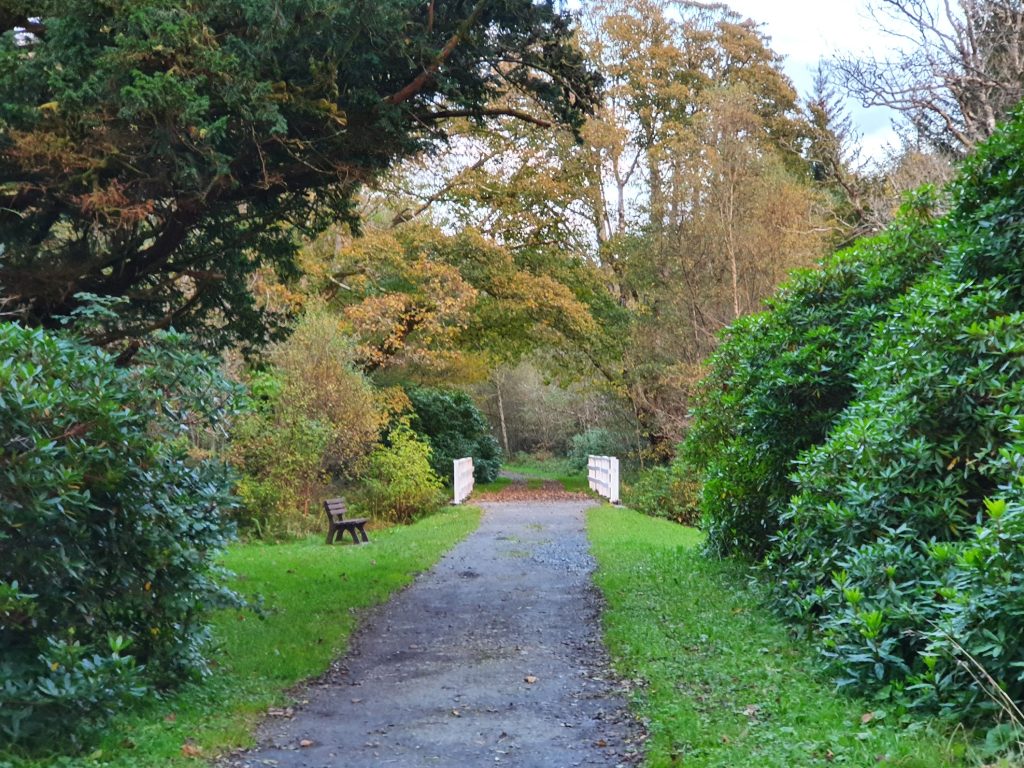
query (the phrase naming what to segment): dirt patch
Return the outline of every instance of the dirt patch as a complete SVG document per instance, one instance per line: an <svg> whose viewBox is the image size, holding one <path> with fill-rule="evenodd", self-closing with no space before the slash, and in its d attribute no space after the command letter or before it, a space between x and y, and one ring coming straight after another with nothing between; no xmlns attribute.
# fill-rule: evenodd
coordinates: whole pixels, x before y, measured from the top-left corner
<svg viewBox="0 0 1024 768"><path fill-rule="evenodd" d="M643 734L626 709L622 686L615 681L599 635L600 596L589 580L594 563L589 554L582 516L588 503L504 503L487 505L481 527L383 608L370 614L349 655L326 676L296 693L295 705L269 717L259 731L260 749L227 759L226 765L246 767L316 768L378 766L466 766L503 765L531 768L631 765L639 761Z"/></svg>
<svg viewBox="0 0 1024 768"><path fill-rule="evenodd" d="M538 483L524 478L515 478L512 483L497 491L476 493L471 497L471 502L566 502L592 500L591 496L586 493L566 491L560 482L547 480Z"/></svg>

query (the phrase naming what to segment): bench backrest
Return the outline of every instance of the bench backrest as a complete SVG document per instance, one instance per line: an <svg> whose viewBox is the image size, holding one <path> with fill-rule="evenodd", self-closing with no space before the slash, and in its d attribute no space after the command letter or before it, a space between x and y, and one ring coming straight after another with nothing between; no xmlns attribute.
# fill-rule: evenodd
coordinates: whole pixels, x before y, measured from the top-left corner
<svg viewBox="0 0 1024 768"><path fill-rule="evenodd" d="M323 505L328 518L333 521L339 521L344 520L344 516L347 511L346 504L343 498L332 498L324 501Z"/></svg>

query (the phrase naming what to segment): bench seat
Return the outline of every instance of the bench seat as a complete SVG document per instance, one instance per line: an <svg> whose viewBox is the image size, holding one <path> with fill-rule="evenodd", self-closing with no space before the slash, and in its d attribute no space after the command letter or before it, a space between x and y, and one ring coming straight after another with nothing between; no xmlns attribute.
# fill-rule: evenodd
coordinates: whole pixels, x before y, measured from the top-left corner
<svg viewBox="0 0 1024 768"><path fill-rule="evenodd" d="M341 540L345 531L349 533L356 544L363 542L369 542L364 526L368 522L367 518L346 518L347 508L344 499L340 498L325 499L323 506L328 519L329 527L326 541L328 545Z"/></svg>

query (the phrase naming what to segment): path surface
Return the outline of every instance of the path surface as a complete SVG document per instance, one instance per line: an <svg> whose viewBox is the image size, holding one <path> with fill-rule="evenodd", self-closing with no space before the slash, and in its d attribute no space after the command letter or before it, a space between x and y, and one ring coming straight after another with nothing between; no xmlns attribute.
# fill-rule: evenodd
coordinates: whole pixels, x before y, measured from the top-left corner
<svg viewBox="0 0 1024 768"><path fill-rule="evenodd" d="M269 718L260 732L261 749L235 757L231 764L251 768L270 766L313 768L379 766L512 766L546 768L630 765L638 758L632 743L639 733L612 681L598 631L599 599L588 578L594 564L588 553L582 515L589 502L486 504L482 526L368 620L337 670L298 695L305 702L291 718Z"/></svg>

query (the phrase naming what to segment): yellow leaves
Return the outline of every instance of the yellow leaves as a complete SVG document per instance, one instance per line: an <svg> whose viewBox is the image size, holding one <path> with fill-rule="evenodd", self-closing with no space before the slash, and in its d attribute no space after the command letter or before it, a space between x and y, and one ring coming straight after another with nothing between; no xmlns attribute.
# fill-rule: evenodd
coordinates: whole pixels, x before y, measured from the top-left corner
<svg viewBox="0 0 1024 768"><path fill-rule="evenodd" d="M451 236L435 226L414 221L393 229L369 229L358 239L332 231L305 250L304 266L312 281L323 290L342 320L345 332L355 337L357 357L365 369L415 365L423 374L444 372L461 379L485 375L485 351L495 349L521 349L592 332L595 325L586 306L578 301L569 286L544 271L544 265L520 266L511 251L473 228Z"/></svg>

